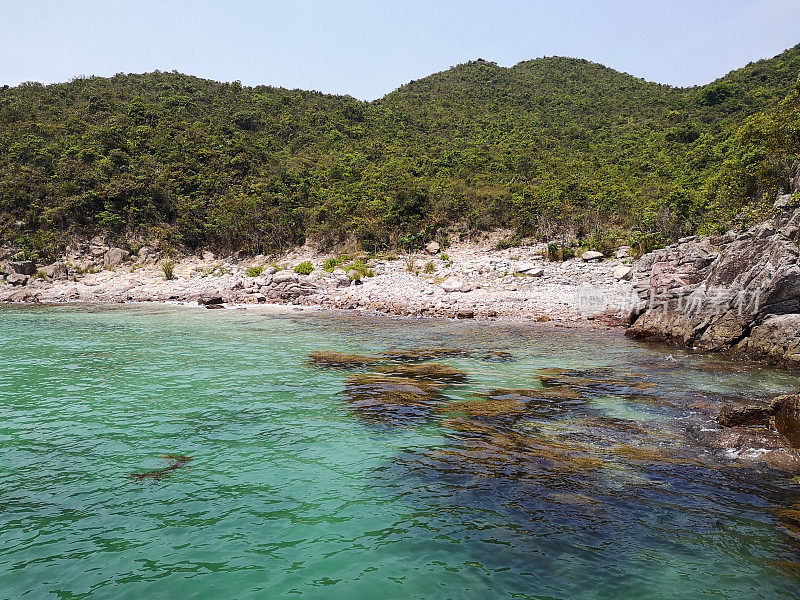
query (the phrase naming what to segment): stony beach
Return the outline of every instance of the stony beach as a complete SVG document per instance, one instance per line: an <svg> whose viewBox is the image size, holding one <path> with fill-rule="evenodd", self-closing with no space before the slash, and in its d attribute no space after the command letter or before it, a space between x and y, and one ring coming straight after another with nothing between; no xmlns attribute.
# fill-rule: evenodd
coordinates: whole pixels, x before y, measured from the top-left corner
<svg viewBox="0 0 800 600"><path fill-rule="evenodd" d="M325 270L325 260L338 258L302 248L277 257L222 258L211 254L169 258L146 246L135 257L96 238L84 247L71 250L61 261L45 266L23 261L1 263L0 302L55 303L85 303L170 302L198 304L216 308L270 303L337 309L362 309L390 314L483 319L489 318L573 322L599 320L615 324L631 310L633 261L625 247L610 259L593 252L562 262L547 261L542 245L496 250L493 244L457 244L442 250L434 246L416 254L367 258L359 263L364 275L352 268L355 256ZM314 268L309 274L298 274L294 268L309 261ZM162 268L166 261L174 262L173 279L167 279Z"/></svg>

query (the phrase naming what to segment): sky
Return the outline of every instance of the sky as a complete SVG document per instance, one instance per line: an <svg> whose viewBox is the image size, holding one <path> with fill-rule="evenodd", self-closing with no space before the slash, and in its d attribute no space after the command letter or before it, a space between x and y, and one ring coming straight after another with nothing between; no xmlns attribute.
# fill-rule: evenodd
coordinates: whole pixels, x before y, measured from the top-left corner
<svg viewBox="0 0 800 600"><path fill-rule="evenodd" d="M377 99L403 84L472 59L483 58L507 67L536 57L557 55L585 58L651 81L676 85L705 84L752 61L773 56L800 42L800 0L516 0L475 1L471 0L315 0L154 0L0 0L0 84L15 85L23 81L60 82L82 75L110 76L120 72L176 71L222 81L240 80L245 85L261 84L345 94L364 100Z"/></svg>

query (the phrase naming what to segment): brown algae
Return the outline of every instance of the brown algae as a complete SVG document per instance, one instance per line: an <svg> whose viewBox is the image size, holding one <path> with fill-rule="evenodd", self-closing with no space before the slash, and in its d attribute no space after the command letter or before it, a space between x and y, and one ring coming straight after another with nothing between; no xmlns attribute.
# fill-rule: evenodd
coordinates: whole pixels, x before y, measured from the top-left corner
<svg viewBox="0 0 800 600"><path fill-rule="evenodd" d="M184 455L167 454L162 457L169 461L171 461L169 465L163 468L146 472L132 473L131 476L134 480L141 481L147 479L151 479L157 481L173 471L186 466L193 458L192 456Z"/></svg>

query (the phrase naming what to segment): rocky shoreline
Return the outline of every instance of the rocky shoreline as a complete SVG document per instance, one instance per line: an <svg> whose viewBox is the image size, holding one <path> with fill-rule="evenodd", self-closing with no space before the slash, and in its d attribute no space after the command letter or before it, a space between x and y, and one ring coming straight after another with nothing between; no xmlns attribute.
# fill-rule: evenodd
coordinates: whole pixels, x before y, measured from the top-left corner
<svg viewBox="0 0 800 600"><path fill-rule="evenodd" d="M488 244L456 244L443 252L433 244L424 252L412 255L343 260L303 248L279 257L221 258L208 254L175 259L171 280L163 273L166 259L148 247L131 257L123 250L105 245L103 240L95 239L87 247L74 249L62 261L42 267L29 262L0 262L0 302L15 303L180 302L216 307L231 305L283 304L338 309L363 309L396 315L486 319L503 318L524 321L599 322L619 324L631 306L633 261L625 248L615 258L605 259L598 253L588 252L582 257L562 262L547 262L544 245L498 250Z"/></svg>
<svg viewBox="0 0 800 600"><path fill-rule="evenodd" d="M692 237L641 258L634 275L634 287L640 303L631 314L627 335L633 338L658 341L710 352L725 351L793 369L800 369L800 205L800 195L786 194L777 199L774 219L742 232L730 232L721 236Z"/></svg>

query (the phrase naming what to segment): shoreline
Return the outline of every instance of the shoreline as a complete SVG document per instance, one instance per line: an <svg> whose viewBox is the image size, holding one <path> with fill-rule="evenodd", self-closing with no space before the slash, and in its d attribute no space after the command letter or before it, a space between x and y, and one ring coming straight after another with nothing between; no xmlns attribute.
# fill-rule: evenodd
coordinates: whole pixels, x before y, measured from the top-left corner
<svg viewBox="0 0 800 600"><path fill-rule="evenodd" d="M633 270L633 260L624 255L618 258L585 260L578 258L562 262L545 261L542 245L499 250L473 244L456 244L443 253L420 253L399 257L371 258L324 269L325 263L336 258L301 248L272 261L266 256L249 259L219 259L211 255L186 257L175 262L173 279L167 281L162 270L164 260L147 254L114 266L92 272L85 257L73 256L28 276L22 285L0 284L0 303L73 305L80 304L165 303L234 309L268 305L337 310L360 310L388 316L435 317L445 318L623 326L634 291L628 278ZM314 267L309 274L299 274L293 269L302 263ZM57 277L44 276L49 271Z"/></svg>

